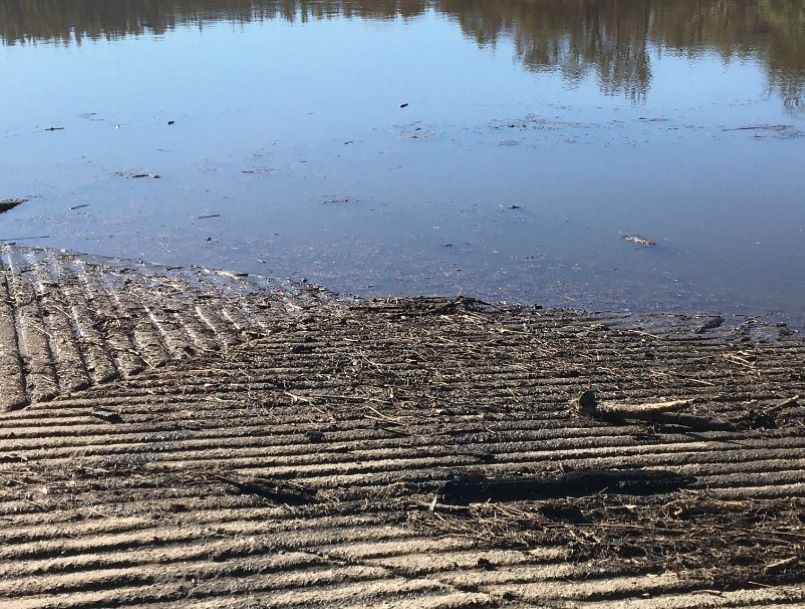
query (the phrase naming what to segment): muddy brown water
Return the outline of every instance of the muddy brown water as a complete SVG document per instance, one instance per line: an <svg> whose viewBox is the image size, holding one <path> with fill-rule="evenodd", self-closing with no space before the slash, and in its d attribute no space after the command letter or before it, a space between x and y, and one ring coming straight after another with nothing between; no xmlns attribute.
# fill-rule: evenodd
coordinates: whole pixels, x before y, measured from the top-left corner
<svg viewBox="0 0 805 609"><path fill-rule="evenodd" d="M178 1L97 3L17 0L0 3L0 197L29 200L0 215L0 239L175 264L203 264L245 272L309 278L345 292L372 296L394 294L469 294L487 299L608 309L713 311L766 315L805 326L805 115L805 4L801 1L638 0L363 2ZM622 236L635 235L657 244L646 248Z"/></svg>

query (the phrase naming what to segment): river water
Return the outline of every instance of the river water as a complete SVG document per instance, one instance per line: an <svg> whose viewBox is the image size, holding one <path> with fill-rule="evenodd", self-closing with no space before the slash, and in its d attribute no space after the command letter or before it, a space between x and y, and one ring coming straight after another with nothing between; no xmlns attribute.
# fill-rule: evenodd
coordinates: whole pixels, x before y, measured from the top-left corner
<svg viewBox="0 0 805 609"><path fill-rule="evenodd" d="M316 281L338 291L369 296L412 294L471 295L487 299L588 308L761 314L805 326L805 0L593 0L297 1L201 0L89 2L76 0L1 0L0 13L0 196L29 201L0 215L0 239L180 265L193 263ZM636 234L656 243L647 248L622 237Z"/></svg>

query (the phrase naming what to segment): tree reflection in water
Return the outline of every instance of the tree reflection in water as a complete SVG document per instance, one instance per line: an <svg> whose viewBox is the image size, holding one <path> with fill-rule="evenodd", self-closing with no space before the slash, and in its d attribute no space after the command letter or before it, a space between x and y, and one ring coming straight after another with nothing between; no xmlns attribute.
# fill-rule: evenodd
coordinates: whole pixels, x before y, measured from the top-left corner
<svg viewBox="0 0 805 609"><path fill-rule="evenodd" d="M242 23L272 19L285 19L291 21L341 17L380 20L415 17L431 10L447 16L480 45L494 45L502 36L513 40L519 60L531 70L559 70L569 80L578 80L594 72L604 93L624 94L636 100L645 96L652 80L650 50L658 48L693 56L713 51L725 59L750 58L764 65L770 90L780 95L789 111L800 111L805 103L805 0L427 0L114 0L6 0L0 4L0 38L5 45L46 40L78 45L85 39L110 39L146 33L162 34L180 25L198 25L223 20Z"/></svg>

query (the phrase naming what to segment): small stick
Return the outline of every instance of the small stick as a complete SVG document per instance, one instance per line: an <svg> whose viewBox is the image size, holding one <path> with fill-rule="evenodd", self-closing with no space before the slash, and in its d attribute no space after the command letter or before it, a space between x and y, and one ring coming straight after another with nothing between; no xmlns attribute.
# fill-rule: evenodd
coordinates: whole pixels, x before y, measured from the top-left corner
<svg viewBox="0 0 805 609"><path fill-rule="evenodd" d="M646 402L640 404L606 403L598 403L594 391L585 391L575 402L576 411L581 415L593 417L602 416L611 416L646 419L652 420L655 415L682 410L693 403L691 399Z"/></svg>
<svg viewBox="0 0 805 609"><path fill-rule="evenodd" d="M648 402L637 404L611 403L603 403L598 406L598 410L603 413L628 417L639 418L642 416L650 416L654 414L679 411L691 405L693 400L687 399L673 400L652 402Z"/></svg>
<svg viewBox="0 0 805 609"><path fill-rule="evenodd" d="M787 399L768 409L767 414L775 414L784 409L789 408L795 407L799 405L800 395L796 395L792 397Z"/></svg>

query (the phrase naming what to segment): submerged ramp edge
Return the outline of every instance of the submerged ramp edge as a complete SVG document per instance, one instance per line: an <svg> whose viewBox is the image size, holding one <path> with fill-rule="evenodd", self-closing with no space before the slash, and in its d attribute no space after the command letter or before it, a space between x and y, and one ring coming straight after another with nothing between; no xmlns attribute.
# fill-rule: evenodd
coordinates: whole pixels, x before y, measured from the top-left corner
<svg viewBox="0 0 805 609"><path fill-rule="evenodd" d="M264 334L267 323L299 315L314 303L324 306L320 288L261 277L250 277L202 268L176 268L107 258L80 256L67 252L4 245L0 251L0 409L14 409L61 396L204 353L223 351Z"/></svg>
<svg viewBox="0 0 805 609"><path fill-rule="evenodd" d="M1 608L207 607L211 608L348 607L462 608L509 607L676 609L805 606L805 346L800 336L776 325L693 316L627 316L492 305L469 299L339 300L321 289L198 269L171 269L56 252L5 247L0 294L0 393L7 409L0 414L0 595Z"/></svg>

